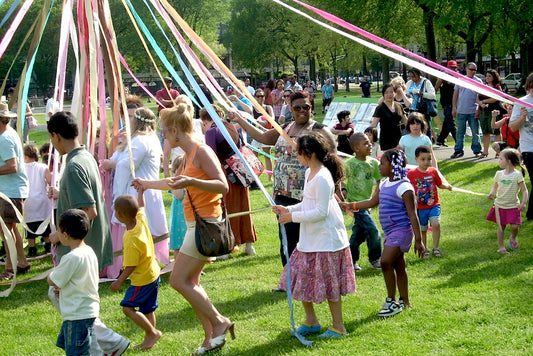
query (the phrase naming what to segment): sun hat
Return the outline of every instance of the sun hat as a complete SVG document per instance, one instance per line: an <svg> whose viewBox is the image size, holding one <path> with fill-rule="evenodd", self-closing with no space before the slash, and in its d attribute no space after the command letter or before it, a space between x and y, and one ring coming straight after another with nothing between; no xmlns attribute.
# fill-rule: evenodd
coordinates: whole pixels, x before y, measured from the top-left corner
<svg viewBox="0 0 533 356"><path fill-rule="evenodd" d="M10 111L8 107L8 104L4 102L0 102L0 116L5 117L14 118L12 117L17 117L17 114L13 112Z"/></svg>

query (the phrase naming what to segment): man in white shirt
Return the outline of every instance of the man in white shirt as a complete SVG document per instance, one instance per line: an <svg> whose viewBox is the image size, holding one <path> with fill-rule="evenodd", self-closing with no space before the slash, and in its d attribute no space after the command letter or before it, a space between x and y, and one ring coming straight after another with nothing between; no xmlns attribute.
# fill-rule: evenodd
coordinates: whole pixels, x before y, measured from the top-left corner
<svg viewBox="0 0 533 356"><path fill-rule="evenodd" d="M251 94L249 95L254 96L255 92L255 90L250 84L250 80L249 78L245 78L244 83L246 90Z"/></svg>

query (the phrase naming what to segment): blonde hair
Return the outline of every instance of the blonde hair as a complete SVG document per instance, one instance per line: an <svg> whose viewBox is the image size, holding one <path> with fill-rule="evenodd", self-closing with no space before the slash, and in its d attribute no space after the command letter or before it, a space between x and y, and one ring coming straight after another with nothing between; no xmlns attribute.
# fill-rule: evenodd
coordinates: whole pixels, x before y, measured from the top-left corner
<svg viewBox="0 0 533 356"><path fill-rule="evenodd" d="M160 113L160 117L163 124L167 127L174 127L183 132L188 134L192 134L193 130L193 122L192 115L188 107L185 103L181 103L176 106L170 108L162 109Z"/></svg>
<svg viewBox="0 0 533 356"><path fill-rule="evenodd" d="M171 166L172 173L175 174L182 166L184 159L185 156L182 154L178 155L174 158L174 159Z"/></svg>
<svg viewBox="0 0 533 356"><path fill-rule="evenodd" d="M187 109L191 115L191 118L193 118L195 113L194 107L192 102L190 98L186 95L182 94L175 99L176 105L183 104L187 105Z"/></svg>
<svg viewBox="0 0 533 356"><path fill-rule="evenodd" d="M132 133L132 137L138 135L146 135L151 134L155 132L156 124L156 119L155 115L152 110L144 107L136 109L134 114L134 118L132 118L132 127L131 129Z"/></svg>
<svg viewBox="0 0 533 356"><path fill-rule="evenodd" d="M402 90L406 90L406 87L405 82L401 76L397 76L391 80L391 84L394 86L396 84L401 86L402 88Z"/></svg>

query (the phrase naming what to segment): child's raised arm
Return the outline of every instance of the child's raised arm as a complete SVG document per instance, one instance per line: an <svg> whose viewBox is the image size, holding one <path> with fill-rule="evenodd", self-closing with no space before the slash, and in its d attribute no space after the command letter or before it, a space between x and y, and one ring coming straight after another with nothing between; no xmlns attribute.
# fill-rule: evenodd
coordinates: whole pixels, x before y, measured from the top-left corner
<svg viewBox="0 0 533 356"><path fill-rule="evenodd" d="M138 199L139 210L144 210L145 206L144 195L144 190L142 185L138 184L139 185L134 185L134 187L137 191L138 195L137 201Z"/></svg>
<svg viewBox="0 0 533 356"><path fill-rule="evenodd" d="M409 190L403 193L402 198L406 207L409 219L412 226L415 237L415 244L414 249L416 254L422 259L425 247L422 241L422 237L420 224L418 218L416 209L415 196L413 191Z"/></svg>

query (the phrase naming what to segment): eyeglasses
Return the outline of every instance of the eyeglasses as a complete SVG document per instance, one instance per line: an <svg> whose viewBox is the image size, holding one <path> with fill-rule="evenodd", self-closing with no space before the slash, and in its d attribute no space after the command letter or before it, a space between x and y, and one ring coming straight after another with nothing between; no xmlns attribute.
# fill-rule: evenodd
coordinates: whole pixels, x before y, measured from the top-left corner
<svg viewBox="0 0 533 356"><path fill-rule="evenodd" d="M478 70L475 68L467 68L468 70L476 72Z"/></svg>
<svg viewBox="0 0 533 356"><path fill-rule="evenodd" d="M296 105L292 106L292 109L295 111L301 111L303 109L305 111L306 111L310 110L311 106L307 104L303 104L305 105Z"/></svg>

